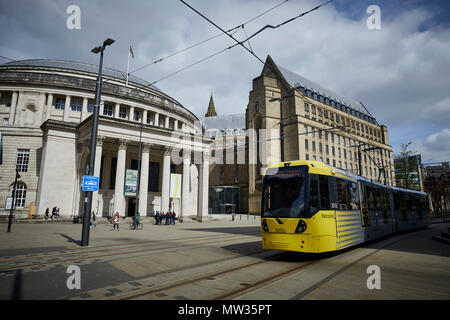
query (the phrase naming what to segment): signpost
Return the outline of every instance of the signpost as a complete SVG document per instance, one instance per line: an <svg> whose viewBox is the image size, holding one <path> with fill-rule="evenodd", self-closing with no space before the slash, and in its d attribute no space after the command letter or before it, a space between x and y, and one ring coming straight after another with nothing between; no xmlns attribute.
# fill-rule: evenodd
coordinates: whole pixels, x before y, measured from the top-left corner
<svg viewBox="0 0 450 320"><path fill-rule="evenodd" d="M93 176L84 176L83 179L83 186L82 190L85 191L98 191L99 187L99 177Z"/></svg>

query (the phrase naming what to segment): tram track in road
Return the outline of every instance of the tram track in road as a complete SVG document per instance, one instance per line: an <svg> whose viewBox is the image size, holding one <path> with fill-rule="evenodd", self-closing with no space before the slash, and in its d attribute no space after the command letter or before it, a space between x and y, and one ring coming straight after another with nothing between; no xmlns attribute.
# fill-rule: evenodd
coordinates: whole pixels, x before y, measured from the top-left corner
<svg viewBox="0 0 450 320"><path fill-rule="evenodd" d="M142 253L162 251L171 249L178 250L185 247L194 248L208 246L221 243L240 240L244 237L254 237L259 234L251 232L249 233L218 235L199 237L184 238L165 240L162 244L157 242L147 243L129 246L99 248L87 251L82 249L78 249L67 252L53 254L49 254L33 257L25 257L14 259L4 259L0 261L0 272L9 272L15 270L29 268L36 268L42 266L61 264L71 262L78 262L92 260L98 260L104 258L113 257L119 259L124 256ZM205 245L201 243L211 239L216 240ZM137 247L139 250L129 251ZM109 252L111 253L99 254L103 252ZM30 260L36 260L30 264ZM177 244L182 241L184 244ZM20 262L27 262L21 265ZM64 259L64 257L69 257L68 259ZM201 242L200 245L196 243ZM75 257L70 257L75 255Z"/></svg>
<svg viewBox="0 0 450 320"><path fill-rule="evenodd" d="M215 300L232 298L242 292L246 292L261 285L281 278L286 277L295 272L319 262L315 260L298 262L287 261L283 258L292 253L284 252L261 250L268 254L265 258L261 258L257 261L252 261L235 265L231 265L210 271L206 272L200 270L196 274L170 281L161 283L150 287L146 287L139 289L134 288L132 291L115 296L111 299L120 300L149 299L153 299L166 294L168 290L180 290L189 291L189 287L201 287L203 282L208 282L213 285L216 280L222 282L218 287L222 286L225 281L223 276L235 277L238 279L242 277L240 281L230 281L231 286L220 294L212 295L208 294L207 286L205 286L205 296L196 297L193 299L207 299ZM246 274L253 273L260 273L259 268L264 268L272 264L272 268L266 268L274 271L269 275L249 283ZM283 265L283 261L288 265ZM253 255L260 253L256 252Z"/></svg>

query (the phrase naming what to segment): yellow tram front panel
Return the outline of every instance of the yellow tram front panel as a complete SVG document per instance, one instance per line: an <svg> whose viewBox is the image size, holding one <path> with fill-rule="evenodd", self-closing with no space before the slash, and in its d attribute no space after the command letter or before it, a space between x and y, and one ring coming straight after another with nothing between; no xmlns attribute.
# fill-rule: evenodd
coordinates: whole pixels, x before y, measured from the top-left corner
<svg viewBox="0 0 450 320"><path fill-rule="evenodd" d="M320 211L311 218L276 218L266 217L261 219L262 224L264 220L267 226L268 232L262 229L262 240L264 249L269 249L316 253L336 250L336 225L334 211ZM295 232L300 219L306 223L306 230L300 234Z"/></svg>

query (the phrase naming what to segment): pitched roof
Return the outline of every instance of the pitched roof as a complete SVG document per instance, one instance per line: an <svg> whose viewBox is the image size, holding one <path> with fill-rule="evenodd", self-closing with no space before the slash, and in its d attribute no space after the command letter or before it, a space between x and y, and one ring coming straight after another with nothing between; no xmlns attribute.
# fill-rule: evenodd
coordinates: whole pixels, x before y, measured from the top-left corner
<svg viewBox="0 0 450 320"><path fill-rule="evenodd" d="M334 104L338 104L343 107L343 111L357 114L360 113L362 117L367 116L367 120L374 119L370 122L376 122L375 118L370 113L361 102L357 102L354 100L324 87L298 74L276 64L269 55L265 63L272 63L278 70L290 86L298 89L307 96L313 99L330 104L332 100ZM348 111L345 107L349 107Z"/></svg>

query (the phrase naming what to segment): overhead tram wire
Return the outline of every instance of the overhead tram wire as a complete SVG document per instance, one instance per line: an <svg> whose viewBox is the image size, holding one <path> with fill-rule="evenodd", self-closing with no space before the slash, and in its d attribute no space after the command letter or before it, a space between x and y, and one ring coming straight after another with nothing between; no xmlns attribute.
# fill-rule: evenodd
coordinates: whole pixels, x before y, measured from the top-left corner
<svg viewBox="0 0 450 320"><path fill-rule="evenodd" d="M220 33L216 35L204 40L183 49L168 55L153 62L144 66L138 68L129 73L131 74L137 72L143 69L163 61L164 60L174 56L200 45L216 38L220 36L224 35L224 33ZM227 33L229 33L233 31L237 32L237 29L242 28L247 24L257 19L271 11L284 4L290 0L283 0L283 1L254 17L248 20L243 23L236 26L228 30ZM245 34L245 30L244 28L244 32Z"/></svg>
<svg viewBox="0 0 450 320"><path fill-rule="evenodd" d="M223 52L233 48L240 45L263 64L266 63L260 58L251 50L244 45L249 39L255 36L255 34L246 39L239 41L219 26L184 1L180 0L180 1L205 19L231 38L236 42L234 45L230 46L202 59L195 62L172 73L161 78L146 85L141 88L136 87L130 90L126 95L127 97L131 94L136 91L140 91L153 85L160 81L178 73L191 67L199 63L209 59ZM302 13L297 16L287 20L276 26L278 27L292 21L309 13L316 10L325 5L333 1L331 0L314 8ZM301 93L303 101L310 101L304 99L307 98ZM261 30L256 33L259 33L263 30ZM276 73L274 69L273 71Z"/></svg>

